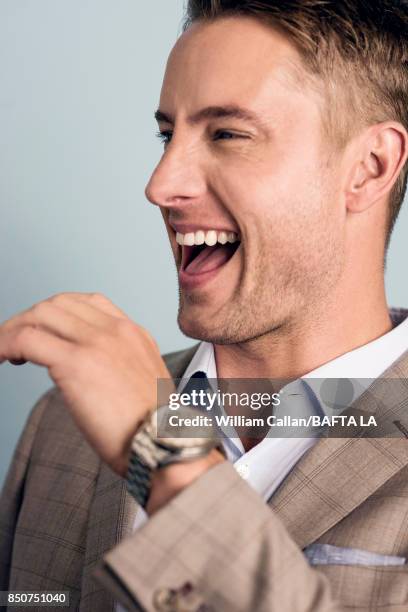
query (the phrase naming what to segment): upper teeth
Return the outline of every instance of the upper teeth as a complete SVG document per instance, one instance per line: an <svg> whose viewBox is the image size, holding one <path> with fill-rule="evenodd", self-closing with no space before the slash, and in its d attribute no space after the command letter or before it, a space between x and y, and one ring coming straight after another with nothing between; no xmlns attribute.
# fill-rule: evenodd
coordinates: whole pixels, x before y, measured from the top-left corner
<svg viewBox="0 0 408 612"><path fill-rule="evenodd" d="M205 244L209 246L213 246L218 242L222 244L237 242L238 238L236 232L231 232L211 230L207 231L198 230L198 231L185 234L177 233L176 236L176 240L179 245L184 245L189 246Z"/></svg>

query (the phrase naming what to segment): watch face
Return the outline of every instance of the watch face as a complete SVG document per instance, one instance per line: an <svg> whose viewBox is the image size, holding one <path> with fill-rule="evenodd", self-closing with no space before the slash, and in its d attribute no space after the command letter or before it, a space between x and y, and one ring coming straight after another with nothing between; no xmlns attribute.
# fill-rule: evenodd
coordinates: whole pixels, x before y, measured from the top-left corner
<svg viewBox="0 0 408 612"><path fill-rule="evenodd" d="M167 406L161 407L152 414L149 425L149 433L155 439L157 444L170 449L192 448L196 447L211 448L217 445L221 441L220 433L213 424L213 418L205 412L192 408L182 406L176 410L172 410Z"/></svg>

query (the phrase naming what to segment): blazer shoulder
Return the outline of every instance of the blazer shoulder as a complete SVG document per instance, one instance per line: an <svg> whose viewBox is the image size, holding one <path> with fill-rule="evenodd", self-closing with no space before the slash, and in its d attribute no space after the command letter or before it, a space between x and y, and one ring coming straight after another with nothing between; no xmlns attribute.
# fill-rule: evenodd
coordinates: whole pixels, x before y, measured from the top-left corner
<svg viewBox="0 0 408 612"><path fill-rule="evenodd" d="M62 394L58 387L54 386L44 393L33 407L29 417L28 422L32 421L35 424L38 431L55 427L61 429L74 426L73 421L68 409L65 404Z"/></svg>
<svg viewBox="0 0 408 612"><path fill-rule="evenodd" d="M52 403L58 391L57 387L53 387L45 392L36 402L29 413L26 422L25 429L31 430L34 434L37 431L44 416L44 414L47 410L50 402Z"/></svg>
<svg viewBox="0 0 408 612"><path fill-rule="evenodd" d="M25 429L29 426L30 420L37 423L33 434L34 438L30 455L30 461L32 465L67 466L81 466L93 474L97 469L99 461L97 454L91 447L74 421L68 408L65 403L62 393L57 387L53 387L44 394L33 408Z"/></svg>
<svg viewBox="0 0 408 612"><path fill-rule="evenodd" d="M33 446L38 438L38 434L44 423L47 421L48 415L55 405L60 404L58 388L54 387L44 393L37 401L31 409L26 419L25 424L17 443L14 454L14 459L24 459L25 462L31 454Z"/></svg>

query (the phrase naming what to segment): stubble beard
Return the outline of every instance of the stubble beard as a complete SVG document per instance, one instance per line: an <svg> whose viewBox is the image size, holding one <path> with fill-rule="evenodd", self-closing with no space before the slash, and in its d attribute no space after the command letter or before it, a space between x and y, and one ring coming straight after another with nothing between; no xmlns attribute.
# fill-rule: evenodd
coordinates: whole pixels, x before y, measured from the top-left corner
<svg viewBox="0 0 408 612"><path fill-rule="evenodd" d="M283 281L277 283L275 277L273 286L262 266L257 266L252 275L252 281L238 287L233 293L230 299L217 310L212 309L208 299L203 299L191 293L187 294L179 290L179 300L178 323L181 330L184 334L195 339L221 345L240 344L248 342L275 331L281 327L296 302L294 292L290 290L290 281L287 288ZM189 309L196 311L196 315L191 316Z"/></svg>
<svg viewBox="0 0 408 612"><path fill-rule="evenodd" d="M249 278L245 276L228 301L223 303L217 310L212 309L209 299L179 290L179 302L178 323L182 332L189 337L219 345L241 344L253 341L264 336L288 329L298 321L316 318L322 311L328 295L333 291L341 276L344 259L339 243L335 239L327 241L323 236L315 236L312 242L320 245L320 253L316 255L316 250L290 256L277 249L266 257L258 253L257 262L253 269ZM275 262L274 268L268 268L262 263L266 260Z"/></svg>

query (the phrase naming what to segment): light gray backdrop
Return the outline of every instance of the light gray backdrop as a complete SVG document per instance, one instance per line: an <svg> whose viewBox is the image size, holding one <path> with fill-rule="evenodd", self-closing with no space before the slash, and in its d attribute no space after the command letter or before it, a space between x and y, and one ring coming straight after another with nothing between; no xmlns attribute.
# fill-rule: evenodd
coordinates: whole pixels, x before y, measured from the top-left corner
<svg viewBox="0 0 408 612"><path fill-rule="evenodd" d="M183 11L183 0L0 0L0 196L1 218L0 243L0 276L1 282L0 321L53 294L64 291L98 291L104 293L154 335L163 351L189 346L193 341L182 336L176 325L177 302L176 275L160 214L144 197L144 187L163 147L153 136L157 129L152 114L157 105L166 58L179 33ZM15 444L31 406L51 383L44 370L30 365L19 368L3 364L0 368L1 407L0 436L0 484L3 479ZM389 303L406 306L408 299L404 262L407 257L408 210L404 209L392 242L387 277Z"/></svg>

